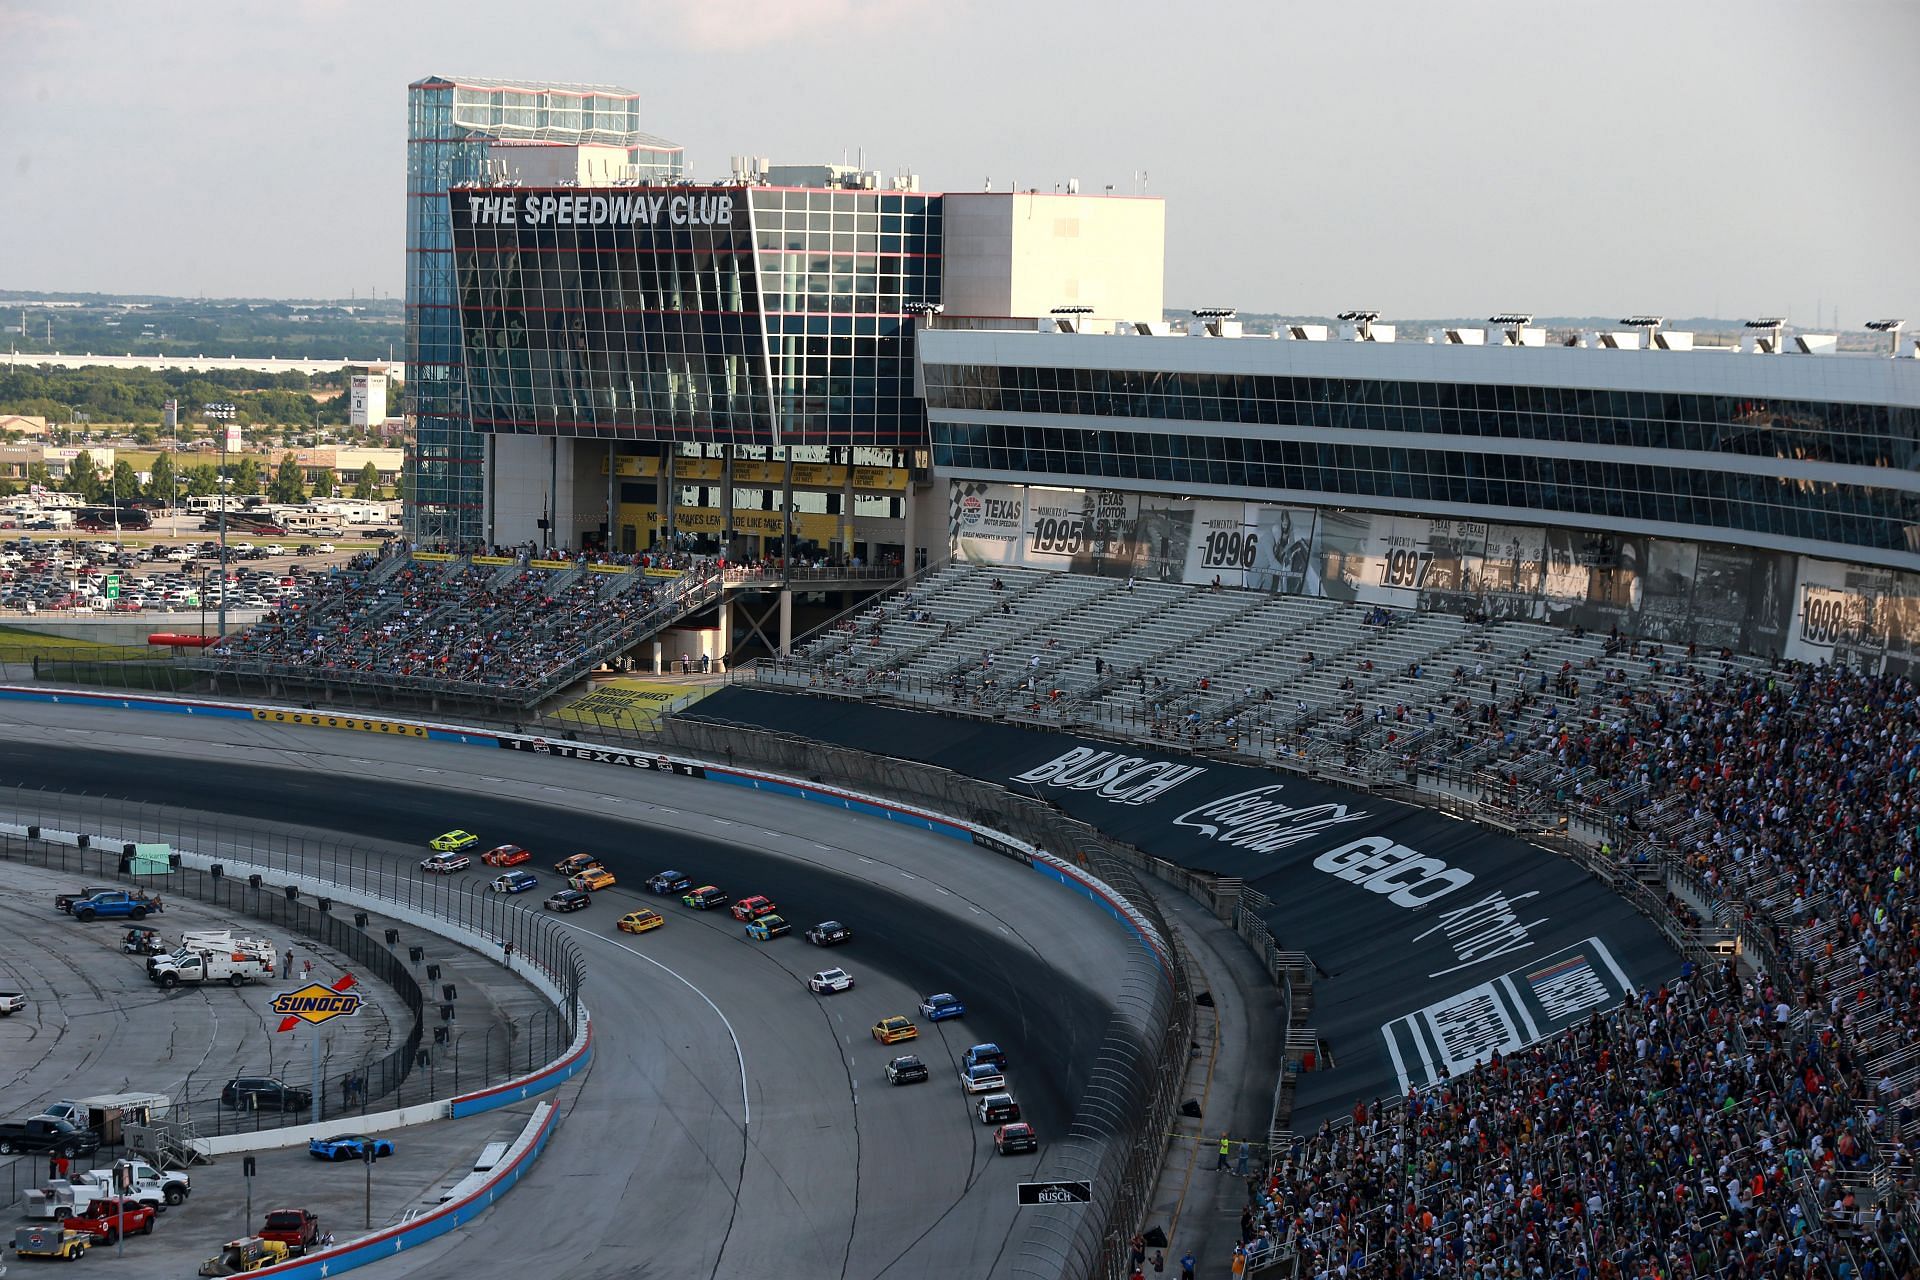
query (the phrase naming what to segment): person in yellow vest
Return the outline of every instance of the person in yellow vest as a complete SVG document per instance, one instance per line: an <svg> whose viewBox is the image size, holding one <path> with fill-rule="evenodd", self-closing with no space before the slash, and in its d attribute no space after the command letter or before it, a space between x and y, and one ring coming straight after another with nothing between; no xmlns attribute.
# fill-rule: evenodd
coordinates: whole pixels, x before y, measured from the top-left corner
<svg viewBox="0 0 1920 1280"><path fill-rule="evenodd" d="M1218 1145L1218 1157L1215 1171L1226 1171L1229 1167L1230 1142L1227 1131L1222 1130Z"/></svg>
<svg viewBox="0 0 1920 1280"><path fill-rule="evenodd" d="M1236 1245L1233 1254L1231 1268L1231 1275L1239 1278L1245 1274L1247 1261L1244 1249L1241 1245Z"/></svg>

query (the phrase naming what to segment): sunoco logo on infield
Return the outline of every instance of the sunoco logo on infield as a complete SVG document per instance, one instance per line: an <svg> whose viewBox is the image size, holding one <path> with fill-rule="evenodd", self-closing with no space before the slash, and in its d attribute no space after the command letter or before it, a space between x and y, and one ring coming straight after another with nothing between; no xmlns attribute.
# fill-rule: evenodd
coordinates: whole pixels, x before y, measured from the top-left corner
<svg viewBox="0 0 1920 1280"><path fill-rule="evenodd" d="M272 1002L273 1011L288 1019L295 1019L311 1024L319 1024L340 1016L352 1015L358 1012L363 1002L359 993L349 990L338 990L319 984L311 984L298 990L277 995Z"/></svg>

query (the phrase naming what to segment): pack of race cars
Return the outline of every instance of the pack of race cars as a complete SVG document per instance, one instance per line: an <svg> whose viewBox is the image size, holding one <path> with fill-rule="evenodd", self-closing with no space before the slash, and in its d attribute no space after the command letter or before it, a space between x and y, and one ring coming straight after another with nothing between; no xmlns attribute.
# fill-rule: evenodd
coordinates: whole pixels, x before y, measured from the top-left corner
<svg viewBox="0 0 1920 1280"><path fill-rule="evenodd" d="M993 1142L999 1155L1037 1152L1038 1136L1007 1087L1007 1056L996 1043L979 1043L964 1050L957 1069L961 1087L980 1123L996 1125ZM732 899L715 884L696 885L692 877L674 868L648 877L643 883L648 893L667 898L677 897L687 909L704 912L725 907L749 940L765 943L794 931L770 898L758 894ZM593 855L578 852L553 864L567 885L549 895L542 904L547 911L571 912L591 906L594 893L616 886L616 877ZM504 868L487 886L492 893L517 894L538 889L539 877L523 867L533 856L519 845L502 844L479 855L485 866ZM422 871L445 874L471 867L467 850L479 846L479 837L457 829L430 839L431 855L420 863ZM917 1013L932 1024L965 1016L967 1006L950 992L928 994L918 1002ZM874 1023L871 1034L880 1045L896 1045L919 1038L918 1026L906 1015L890 1015ZM886 1081L895 1086L929 1081L931 1072L919 1056L904 1054L892 1058L885 1066ZM834 967L814 972L805 982L811 994L824 997L853 989L854 979L844 968ZM826 920L807 928L802 935L808 943L822 948L850 943L854 933L843 921ZM620 932L638 934L664 927L667 919L661 912L645 908L624 913L615 924Z"/></svg>

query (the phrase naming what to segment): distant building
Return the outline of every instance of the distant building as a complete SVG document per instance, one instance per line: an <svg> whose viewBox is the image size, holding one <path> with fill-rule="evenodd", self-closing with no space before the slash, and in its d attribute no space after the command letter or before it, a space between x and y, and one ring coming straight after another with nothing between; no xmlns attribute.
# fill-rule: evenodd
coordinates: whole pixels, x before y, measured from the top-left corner
<svg viewBox="0 0 1920 1280"><path fill-rule="evenodd" d="M38 416L0 414L0 435L10 432L29 437L45 437L49 431L49 425L46 418Z"/></svg>

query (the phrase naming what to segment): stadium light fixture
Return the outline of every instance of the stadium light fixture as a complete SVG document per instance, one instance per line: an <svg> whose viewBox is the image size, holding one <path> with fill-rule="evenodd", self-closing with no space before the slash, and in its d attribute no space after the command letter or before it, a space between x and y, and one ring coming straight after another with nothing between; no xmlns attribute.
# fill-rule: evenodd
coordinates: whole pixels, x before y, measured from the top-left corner
<svg viewBox="0 0 1920 1280"><path fill-rule="evenodd" d="M1523 328L1529 326L1533 323L1534 317L1532 313L1507 312L1493 315L1488 318L1488 323L1509 327L1518 327Z"/></svg>
<svg viewBox="0 0 1920 1280"><path fill-rule="evenodd" d="M1231 319L1237 317L1237 308L1227 307L1194 308L1190 313L1195 319L1212 320L1218 320Z"/></svg>
<svg viewBox="0 0 1920 1280"><path fill-rule="evenodd" d="M1093 307L1086 305L1068 305L1066 306L1058 306L1051 308L1051 314L1058 315L1089 315L1093 313Z"/></svg>
<svg viewBox="0 0 1920 1280"><path fill-rule="evenodd" d="M1381 312L1367 309L1342 311L1337 317L1340 321L1354 324L1361 341L1371 341L1371 324L1379 318Z"/></svg>
<svg viewBox="0 0 1920 1280"><path fill-rule="evenodd" d="M1866 322L1866 328L1871 331L1891 334L1891 346L1889 354L1897 357L1899 352L1899 334L1905 323L1904 319L1891 318Z"/></svg>
<svg viewBox="0 0 1920 1280"><path fill-rule="evenodd" d="M1764 330L1769 332L1769 353L1780 354L1782 350L1779 330L1787 323L1785 317L1769 316L1749 320L1745 322L1745 327L1750 330Z"/></svg>

